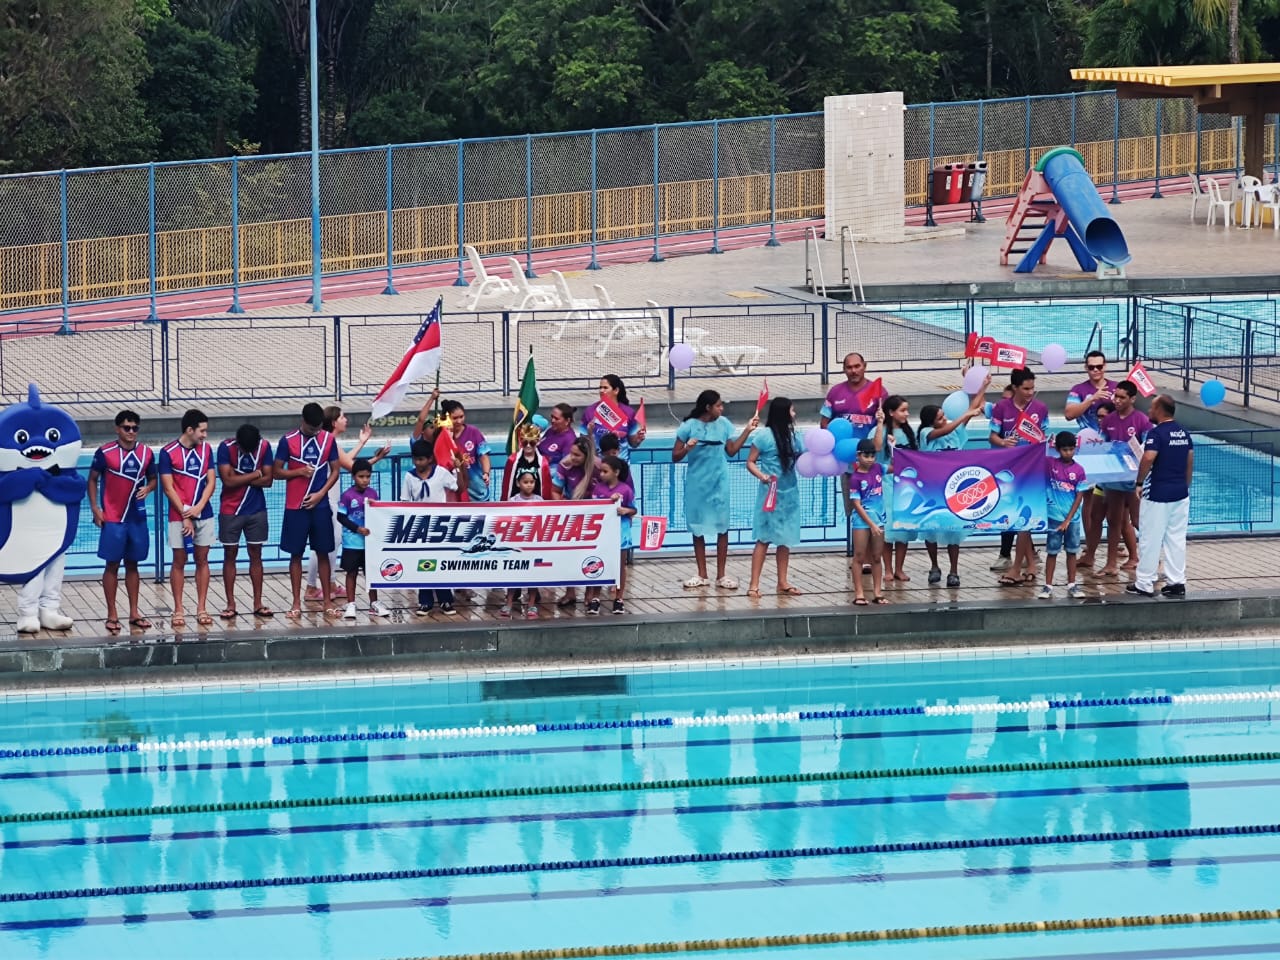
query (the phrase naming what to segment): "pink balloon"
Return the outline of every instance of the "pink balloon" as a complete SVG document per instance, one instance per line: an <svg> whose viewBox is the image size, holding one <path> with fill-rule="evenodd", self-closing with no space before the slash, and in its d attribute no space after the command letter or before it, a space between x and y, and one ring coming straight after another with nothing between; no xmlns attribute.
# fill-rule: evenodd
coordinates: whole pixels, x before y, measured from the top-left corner
<svg viewBox="0 0 1280 960"><path fill-rule="evenodd" d="M815 455L806 451L798 457L796 463L796 470L799 476L809 478L817 476L818 472Z"/></svg>
<svg viewBox="0 0 1280 960"><path fill-rule="evenodd" d="M844 471L845 467L829 453L815 458L816 463L819 475L826 476L838 476Z"/></svg>
<svg viewBox="0 0 1280 960"><path fill-rule="evenodd" d="M1052 343L1045 346L1041 351L1041 362L1047 372L1055 373L1063 369L1066 363L1066 349L1058 344Z"/></svg>
<svg viewBox="0 0 1280 960"><path fill-rule="evenodd" d="M678 371L687 371L692 367L695 356L694 350L686 344L680 343L671 346L669 354L669 362L672 368Z"/></svg>
<svg viewBox="0 0 1280 960"><path fill-rule="evenodd" d="M963 384L963 388L966 393L971 396L977 395L981 390L988 371L986 367L982 365L976 365L968 370L964 375Z"/></svg>

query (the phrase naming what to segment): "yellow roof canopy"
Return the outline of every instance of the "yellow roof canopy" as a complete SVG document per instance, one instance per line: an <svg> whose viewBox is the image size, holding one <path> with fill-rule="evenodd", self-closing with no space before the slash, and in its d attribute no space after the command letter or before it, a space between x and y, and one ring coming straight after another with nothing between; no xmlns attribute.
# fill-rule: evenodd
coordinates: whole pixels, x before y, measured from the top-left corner
<svg viewBox="0 0 1280 960"><path fill-rule="evenodd" d="M1280 63L1248 63L1242 64L1196 65L1160 67L1105 67L1072 69L1072 79L1087 81L1165 87L1221 86L1241 84L1280 83Z"/></svg>

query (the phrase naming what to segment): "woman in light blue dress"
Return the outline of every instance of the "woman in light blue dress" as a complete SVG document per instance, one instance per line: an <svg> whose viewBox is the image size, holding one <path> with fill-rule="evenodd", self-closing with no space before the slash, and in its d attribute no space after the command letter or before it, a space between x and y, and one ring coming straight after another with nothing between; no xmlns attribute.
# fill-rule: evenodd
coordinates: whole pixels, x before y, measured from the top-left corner
<svg viewBox="0 0 1280 960"><path fill-rule="evenodd" d="M725 589L738 589L738 582L726 574L731 516L729 458L736 456L753 430L760 425L756 415L736 437L733 423L723 415L724 403L716 390L706 390L700 393L693 408L678 428L672 458L676 464L687 458L688 466L685 475L684 510L687 527L692 535L697 574L682 583L684 588L693 589L711 586L707 568L706 539L716 538L716 586Z"/></svg>
<svg viewBox="0 0 1280 960"><path fill-rule="evenodd" d="M802 440L794 429L795 411L789 398L777 397L770 402L764 426L752 431L749 440L751 447L746 468L760 483L753 523L753 532L756 542L752 557L748 597L760 598L759 582L769 544L775 544L777 559L777 590L780 595L800 595L801 591L788 582L789 549L800 544L801 518L796 462L803 450ZM777 485L773 510L766 510L769 489L775 480Z"/></svg>
<svg viewBox="0 0 1280 960"><path fill-rule="evenodd" d="M918 538L915 531L894 530L892 526L894 493L890 476L893 469L893 454L896 449L918 449L916 436L909 423L910 410L908 401L903 396L893 395L885 400L882 407L884 418L877 418L878 424L876 434L878 445L877 459L886 474L884 502L886 513L883 556L885 581L907 582L911 579L903 570L908 543Z"/></svg>
<svg viewBox="0 0 1280 960"><path fill-rule="evenodd" d="M965 428L970 420L982 413L985 400L985 390L991 379L988 375L981 391L974 397L968 410L955 420L949 420L938 405L930 404L922 408L918 435L919 449L925 452L931 452L963 449L965 441ZM928 581L931 585L940 583L942 575L938 559L938 544L946 545L949 564L946 587L957 588L961 585L958 572L959 546L967 536L965 529L922 529L926 549L931 563Z"/></svg>

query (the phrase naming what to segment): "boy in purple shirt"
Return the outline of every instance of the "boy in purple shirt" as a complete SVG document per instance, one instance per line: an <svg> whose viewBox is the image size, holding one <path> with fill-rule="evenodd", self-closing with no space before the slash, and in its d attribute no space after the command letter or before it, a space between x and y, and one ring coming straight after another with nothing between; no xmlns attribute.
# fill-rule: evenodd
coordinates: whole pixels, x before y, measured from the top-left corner
<svg viewBox="0 0 1280 960"><path fill-rule="evenodd" d="M1074 461L1076 446L1075 436L1067 430L1057 434L1055 444L1059 457L1048 462L1047 505L1049 528L1046 540L1046 553L1045 582L1038 595L1040 599L1052 599L1057 554L1065 547L1067 558L1067 595L1074 599L1082 597L1084 592L1077 581L1077 557L1080 547L1082 528L1079 512L1088 487L1085 469Z"/></svg>
<svg viewBox="0 0 1280 960"><path fill-rule="evenodd" d="M1107 560L1099 575L1118 575L1120 569L1135 570L1138 561L1136 527L1138 520L1138 495L1131 483L1104 484L1107 525ZM1143 442L1152 425L1147 416L1134 406L1139 390L1130 380L1117 385L1113 393L1115 410L1101 419L1101 432L1105 440L1116 442ZM1118 550L1122 539L1129 556L1123 567L1118 566Z"/></svg>
<svg viewBox="0 0 1280 960"><path fill-rule="evenodd" d="M1011 371L1012 397L1002 399L993 407L990 419L989 443L993 448L1012 447L1043 441L1034 439L1037 433L1042 439L1049 426L1049 414L1046 405L1035 398L1036 388L1035 373L1026 367ZM1013 563L998 580L999 585L1010 586L1034 582L1037 576L1034 553L1030 533L1023 531L1016 534Z"/></svg>

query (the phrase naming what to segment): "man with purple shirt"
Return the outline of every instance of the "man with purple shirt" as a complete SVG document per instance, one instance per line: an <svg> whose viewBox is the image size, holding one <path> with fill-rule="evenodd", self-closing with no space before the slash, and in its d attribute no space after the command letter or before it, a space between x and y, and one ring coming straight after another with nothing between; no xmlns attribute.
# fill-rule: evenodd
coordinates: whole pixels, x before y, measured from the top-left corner
<svg viewBox="0 0 1280 960"><path fill-rule="evenodd" d="M844 357L842 365L846 380L831 387L820 410L819 427L824 428L834 419L847 419L853 428L852 438L857 442L870 437L876 429L876 413L889 395L879 379L873 382L866 379L866 361L860 353L852 352ZM842 487L846 517L850 516L852 509L849 487L849 475L846 470L842 475Z"/></svg>
<svg viewBox="0 0 1280 960"><path fill-rule="evenodd" d="M990 419L989 443L993 448L1014 447L1035 442L1043 443L1049 424L1049 413L1046 405L1035 398L1036 390L1035 373L1024 367L1012 371L1010 378L1013 390L1013 397L1001 399L993 408ZM1034 582L1036 577L1035 560L1030 533L1023 531L1016 534L1013 562L998 580L1000 585L1015 585ZM1032 441L1038 430L1041 440Z"/></svg>
<svg viewBox="0 0 1280 960"><path fill-rule="evenodd" d="M1106 356L1101 350L1091 350L1085 357L1087 379L1069 390L1064 412L1067 421L1075 420L1080 429L1100 430L1100 407L1111 399L1117 384L1106 376ZM1085 548L1078 560L1085 569L1093 566L1096 547L1100 541L1106 512L1105 501L1100 491L1091 491L1085 498L1081 513L1085 535Z"/></svg>
<svg viewBox="0 0 1280 960"><path fill-rule="evenodd" d="M1131 483L1104 484L1108 533L1106 563L1099 575L1119 575L1118 552L1122 539L1126 546L1128 558L1122 569L1136 569L1138 557L1136 532L1139 503L1137 492ZM1139 392L1137 386L1129 380L1117 385L1113 393L1115 411L1102 418L1101 431L1104 439L1114 442L1143 442L1152 425L1147 416L1135 407L1135 400Z"/></svg>

